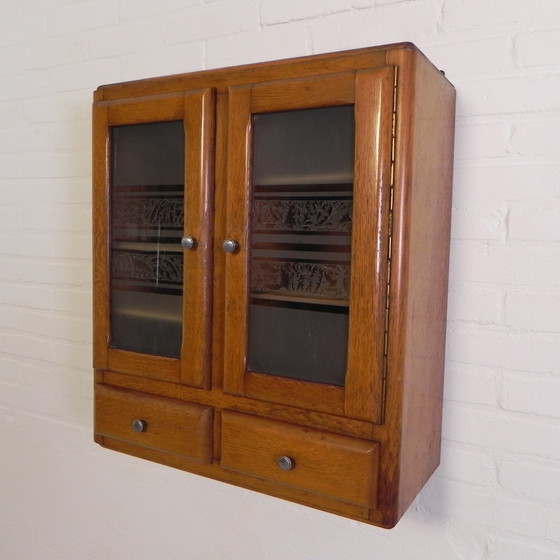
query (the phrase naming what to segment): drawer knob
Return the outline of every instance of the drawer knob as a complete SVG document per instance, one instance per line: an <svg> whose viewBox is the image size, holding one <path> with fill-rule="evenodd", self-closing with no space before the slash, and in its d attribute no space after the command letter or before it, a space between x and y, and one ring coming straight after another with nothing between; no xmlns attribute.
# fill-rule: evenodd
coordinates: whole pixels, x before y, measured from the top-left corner
<svg viewBox="0 0 560 560"><path fill-rule="evenodd" d="M182 248L186 250L190 250L195 248L196 242L194 238L190 236L186 235L188 236L183 236L181 240L181 244Z"/></svg>
<svg viewBox="0 0 560 560"><path fill-rule="evenodd" d="M147 428L147 422L144 420L139 419L135 419L132 423L132 427L134 431L138 433L145 432Z"/></svg>
<svg viewBox="0 0 560 560"><path fill-rule="evenodd" d="M231 253L235 253L239 248L239 246L238 242L232 239L228 238L226 238L223 242L222 246L224 251L231 254Z"/></svg>
<svg viewBox="0 0 560 560"><path fill-rule="evenodd" d="M295 468L295 461L291 458L285 455L278 457L277 464L277 466L282 470L287 471L291 470Z"/></svg>

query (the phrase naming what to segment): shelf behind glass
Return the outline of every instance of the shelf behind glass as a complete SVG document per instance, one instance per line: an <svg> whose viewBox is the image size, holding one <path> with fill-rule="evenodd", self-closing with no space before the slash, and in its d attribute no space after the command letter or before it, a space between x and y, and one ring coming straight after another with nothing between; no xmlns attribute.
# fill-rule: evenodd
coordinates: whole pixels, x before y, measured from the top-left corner
<svg viewBox="0 0 560 560"><path fill-rule="evenodd" d="M339 386L343 386L346 368L349 306L353 197L354 140L354 117L352 105L255 115L253 119L254 133L253 183L251 200L248 370L278 376Z"/></svg>
<svg viewBox="0 0 560 560"><path fill-rule="evenodd" d="M185 142L183 121L170 121L112 127L111 135L111 347L145 354L178 358L180 354L182 331L184 262L180 242L184 229L184 156Z"/></svg>

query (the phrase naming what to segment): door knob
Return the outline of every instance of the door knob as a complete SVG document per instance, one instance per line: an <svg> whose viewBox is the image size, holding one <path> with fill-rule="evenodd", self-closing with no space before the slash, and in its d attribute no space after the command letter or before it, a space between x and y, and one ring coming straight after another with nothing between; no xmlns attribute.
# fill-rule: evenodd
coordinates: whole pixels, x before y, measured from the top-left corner
<svg viewBox="0 0 560 560"><path fill-rule="evenodd" d="M181 240L181 244L182 248L186 250L190 250L194 248L196 243L196 242L194 238L190 236L183 236Z"/></svg>
<svg viewBox="0 0 560 560"><path fill-rule="evenodd" d="M239 245L238 242L232 239L228 238L226 238L223 242L222 246L224 251L228 253L234 253L239 249Z"/></svg>

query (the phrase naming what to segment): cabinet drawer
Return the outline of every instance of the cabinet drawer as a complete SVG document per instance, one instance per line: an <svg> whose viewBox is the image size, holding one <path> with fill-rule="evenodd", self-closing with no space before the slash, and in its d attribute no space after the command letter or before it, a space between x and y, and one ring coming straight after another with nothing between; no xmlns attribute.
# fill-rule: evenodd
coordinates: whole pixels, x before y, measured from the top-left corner
<svg viewBox="0 0 560 560"><path fill-rule="evenodd" d="M379 443L304 428L224 410L222 420L222 449L221 464L224 468L295 486L313 492L367 507L375 507L377 498Z"/></svg>
<svg viewBox="0 0 560 560"><path fill-rule="evenodd" d="M163 397L158 397L123 389L114 388L97 384L95 391L95 430L96 434L126 441L148 448L180 455L200 462L211 463L213 456L213 411L211 407L185 402Z"/></svg>

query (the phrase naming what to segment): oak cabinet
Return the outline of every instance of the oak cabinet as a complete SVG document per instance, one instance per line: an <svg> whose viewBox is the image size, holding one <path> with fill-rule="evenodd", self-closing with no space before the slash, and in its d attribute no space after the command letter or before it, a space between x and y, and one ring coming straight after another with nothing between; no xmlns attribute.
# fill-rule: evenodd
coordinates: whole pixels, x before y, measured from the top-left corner
<svg viewBox="0 0 560 560"><path fill-rule="evenodd" d="M455 91L443 75L410 43L101 86L94 94L93 113L95 440L105 447L377 525L391 528L399 519L438 464L444 355Z"/></svg>

